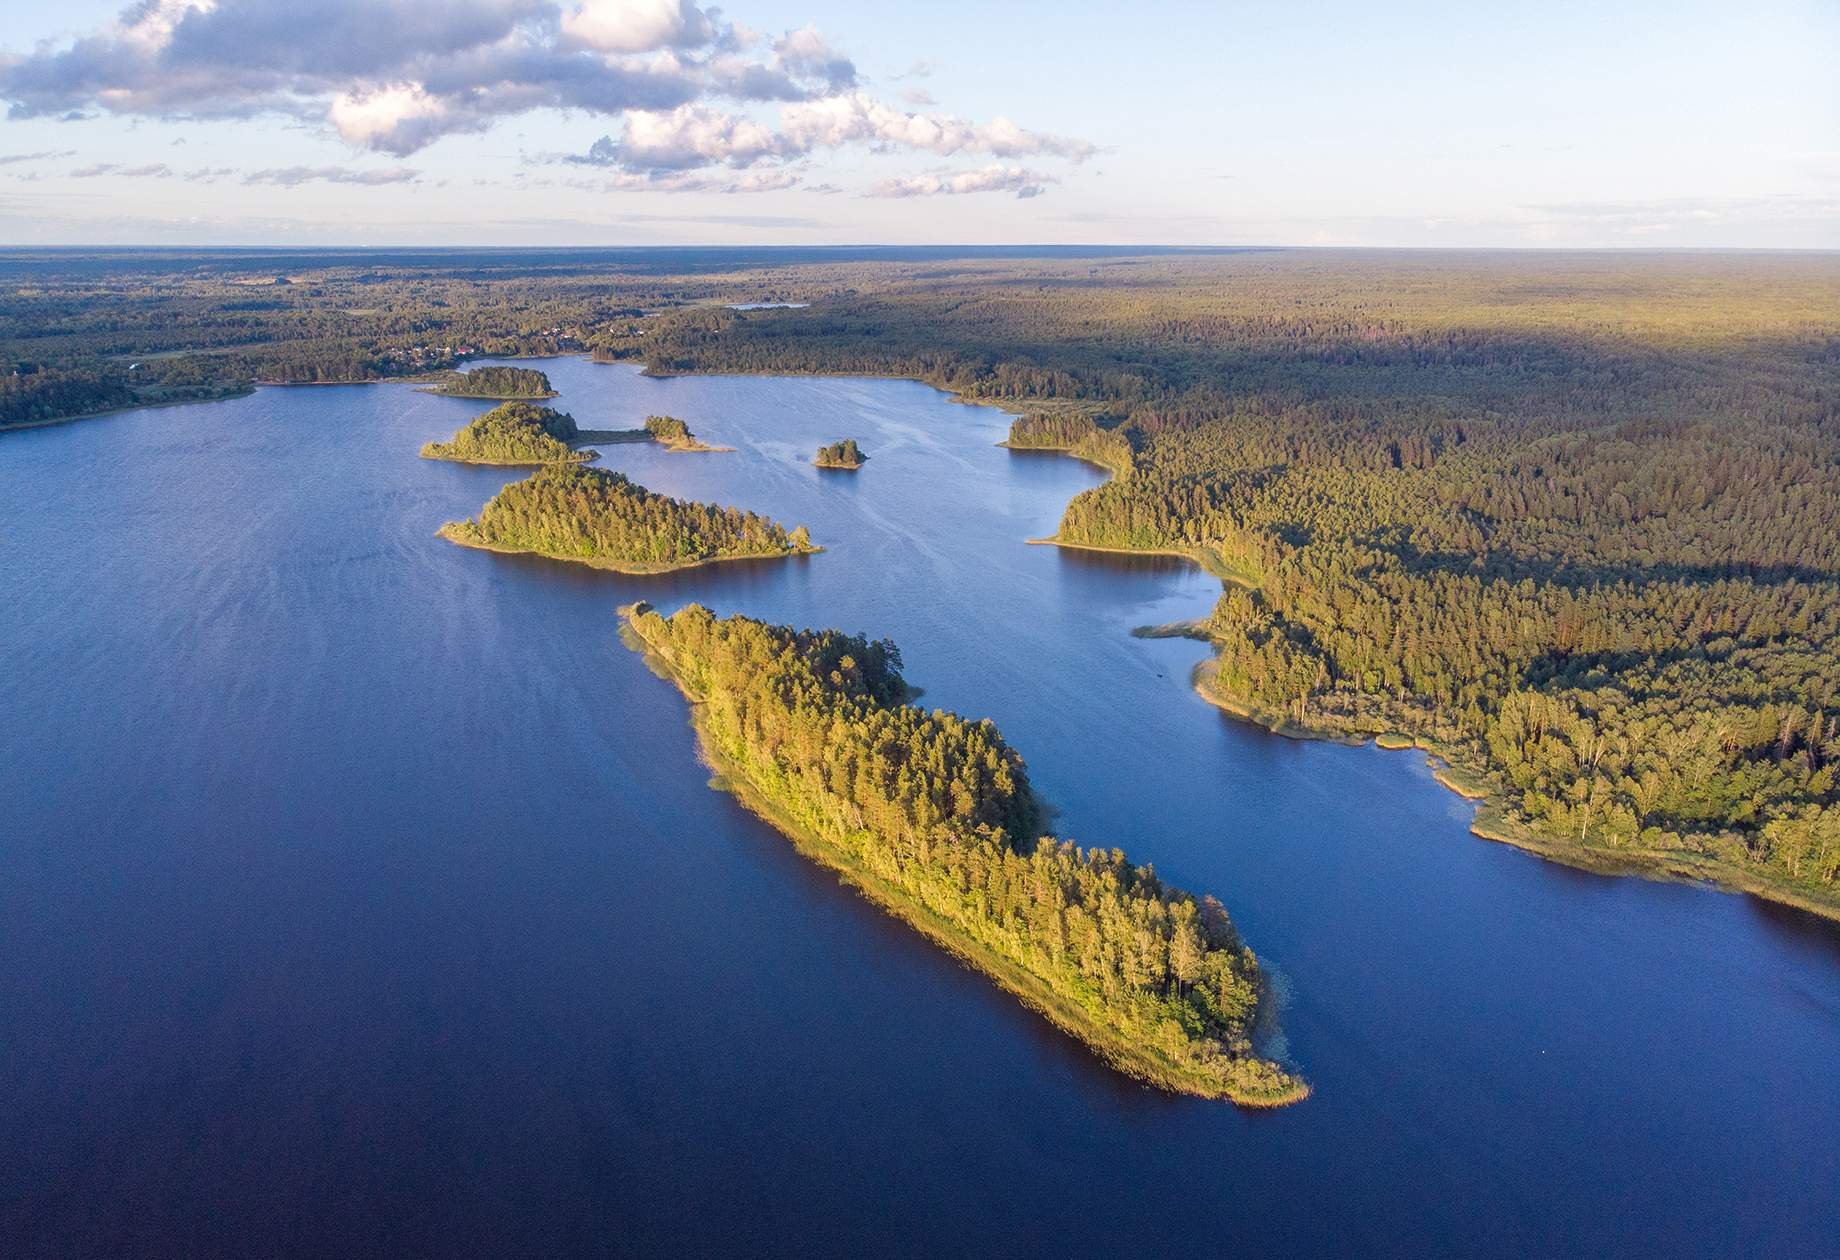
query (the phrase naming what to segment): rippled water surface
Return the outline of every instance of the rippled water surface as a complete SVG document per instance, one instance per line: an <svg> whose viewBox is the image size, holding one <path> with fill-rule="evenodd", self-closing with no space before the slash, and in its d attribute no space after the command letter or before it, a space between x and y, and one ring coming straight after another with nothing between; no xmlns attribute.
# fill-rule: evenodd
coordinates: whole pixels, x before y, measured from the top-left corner
<svg viewBox="0 0 1840 1260"><path fill-rule="evenodd" d="M542 364L583 426L617 428L669 411L730 455L609 446L602 461L656 490L746 506L810 528L823 555L641 579L459 549L433 537L519 473L419 461L415 452L487 405L384 386L267 389L228 403L138 412L0 439L0 1252L381 1255L735 1250L744 1253L1258 1254L1495 1252L1824 1255L1840 1249L1840 939L1810 918L1702 889L1578 874L1467 835L1468 808L1433 784L1418 755L1284 741L1226 720L1186 686L1200 644L1131 639L1130 627L1204 613L1218 585L1186 566L1028 547L1099 473L1070 460L996 449L1006 418L902 381L682 377L560 359ZM617 641L615 607L639 597L894 636L927 703L997 719L1072 837L1125 849L1183 886L1217 893L1289 991L1287 1048L1317 1090L1302 1106L1260 1114L1142 1090L856 896L705 782L680 696ZM873 458L855 475L811 468L814 447L852 435Z"/></svg>

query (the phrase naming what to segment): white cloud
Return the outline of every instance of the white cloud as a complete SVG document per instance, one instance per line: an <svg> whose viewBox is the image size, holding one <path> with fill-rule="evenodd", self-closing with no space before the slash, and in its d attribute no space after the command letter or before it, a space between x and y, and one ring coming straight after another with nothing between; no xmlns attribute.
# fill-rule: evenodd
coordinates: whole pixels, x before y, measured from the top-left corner
<svg viewBox="0 0 1840 1260"><path fill-rule="evenodd" d="M681 172L722 165L736 168L806 159L819 150L858 145L885 150L918 150L944 156L976 152L998 157L1045 156L1082 161L1094 148L1083 141L1026 131L1005 118L978 125L947 115L903 112L857 91L783 106L777 131L746 116L723 112L701 105L686 105L670 111L629 111L621 135L600 137L585 154L562 157L567 163L604 167L653 180L662 173ZM919 195L923 192L982 191L979 181L1009 180L1005 188L1022 196L1036 196L1053 178L1013 167L993 167L961 176L925 176L891 183L888 188L914 187L908 192L879 192L875 195ZM1026 186L1015 181L1026 175Z"/></svg>
<svg viewBox="0 0 1840 1260"><path fill-rule="evenodd" d="M782 112L782 129L794 144L805 150L862 143L928 150L945 157L964 152L987 153L995 157L1056 156L1079 162L1092 155L1096 148L1085 141L1025 130L1008 119L1000 117L987 124L974 124L949 115L904 112L858 91L789 105Z"/></svg>
<svg viewBox="0 0 1840 1260"><path fill-rule="evenodd" d="M406 157L447 136L484 132L502 119L544 108L618 118L621 126L571 162L601 167L651 187L690 186L681 176L714 169L776 168L782 173L708 179L707 186L746 191L797 184L783 169L822 151L852 146L1000 159L1057 158L1080 163L1095 150L1085 141L1024 128L1004 117L981 122L889 105L860 90L855 64L810 24L771 38L734 24L718 9L680 0L139 0L101 30L19 55L0 54L0 95L12 117L121 116L169 119L243 119L272 115L326 129L357 149ZM778 105L778 121L755 116L766 105Z"/></svg>
<svg viewBox="0 0 1840 1260"><path fill-rule="evenodd" d="M958 172L939 172L886 181L871 188L865 195L883 198L904 198L939 195L957 195L988 192L1009 192L1022 199L1040 196L1045 190L1045 185L1058 182L1053 177L1021 167L993 164L982 169Z"/></svg>
<svg viewBox="0 0 1840 1260"><path fill-rule="evenodd" d="M401 84L364 93L343 93L330 102L328 117L343 139L358 147L377 148L396 153L412 152L440 134L449 121L449 108L419 85Z"/></svg>
<svg viewBox="0 0 1840 1260"><path fill-rule="evenodd" d="M745 167L763 158L785 155L782 141L767 127L744 117L723 113L698 105L688 105L669 112L635 111L628 114L623 139L615 146L605 138L590 150L590 160L638 171L683 170L722 164Z"/></svg>
<svg viewBox="0 0 1840 1260"><path fill-rule="evenodd" d="M686 0L589 0L562 13L560 24L565 35L587 47L609 53L632 53L668 48L690 48L708 45L717 37L718 26L709 13Z"/></svg>

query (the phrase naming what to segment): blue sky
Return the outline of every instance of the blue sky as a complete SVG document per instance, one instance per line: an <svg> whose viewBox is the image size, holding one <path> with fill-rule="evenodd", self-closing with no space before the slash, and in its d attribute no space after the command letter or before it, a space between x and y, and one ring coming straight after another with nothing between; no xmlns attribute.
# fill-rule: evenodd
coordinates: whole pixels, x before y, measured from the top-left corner
<svg viewBox="0 0 1840 1260"><path fill-rule="evenodd" d="M1840 5L1828 0L1719 4L985 4L741 3L719 10L680 0L79 0L12 0L0 42L0 243L562 244L926 242L1840 248Z"/></svg>

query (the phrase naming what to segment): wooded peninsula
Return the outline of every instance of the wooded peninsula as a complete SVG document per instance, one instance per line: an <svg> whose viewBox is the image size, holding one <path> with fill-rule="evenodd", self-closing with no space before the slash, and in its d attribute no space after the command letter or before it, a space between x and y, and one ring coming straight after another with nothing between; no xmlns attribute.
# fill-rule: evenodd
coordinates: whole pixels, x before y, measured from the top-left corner
<svg viewBox="0 0 1840 1260"><path fill-rule="evenodd" d="M482 510L477 519L444 524L439 535L461 545L500 552L531 553L631 574L649 574L727 560L784 557L818 552L803 525L789 531L776 522L754 513L713 504L688 502L653 493L620 473L562 463L546 465L527 479L506 485Z"/></svg>
<svg viewBox="0 0 1840 1260"><path fill-rule="evenodd" d="M1042 833L1042 814L1021 760L991 723L912 706L895 644L828 630L800 631L739 616L720 619L694 603L667 618L641 603L625 611L631 640L688 696L706 757L740 798L793 839L803 854L836 870L885 910L920 930L1130 1074L1170 1090L1261 1106L1277 1106L1307 1097L1307 1084L1256 1052L1251 1037L1267 995L1260 967L1218 901L1169 888L1148 866L1133 866L1119 850L1086 849Z"/></svg>

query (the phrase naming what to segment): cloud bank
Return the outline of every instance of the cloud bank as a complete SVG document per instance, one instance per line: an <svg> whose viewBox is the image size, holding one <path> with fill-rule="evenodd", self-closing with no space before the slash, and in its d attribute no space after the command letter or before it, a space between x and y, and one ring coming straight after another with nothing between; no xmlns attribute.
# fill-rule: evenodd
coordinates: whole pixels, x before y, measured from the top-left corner
<svg viewBox="0 0 1840 1260"><path fill-rule="evenodd" d="M885 104L863 90L855 65L810 25L771 38L729 21L719 9L682 0L253 0L138 0L103 30L26 54L0 55L0 95L15 118L115 115L187 119L238 119L271 114L326 126L357 148L403 157L450 135L482 132L502 119L545 107L621 117L621 128L565 161L607 169L607 185L758 190L798 183L784 167L824 150L860 145L877 151L1081 161L1093 151L1084 141L1027 130L1003 117L984 124ZM249 181L271 183L332 176L271 170ZM368 172L339 182L408 182L414 175ZM979 171L949 180L965 192L986 175ZM777 123L760 122L748 110L777 107ZM736 172L765 167L749 176L707 174L718 166Z"/></svg>

